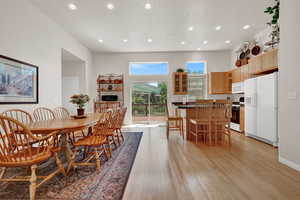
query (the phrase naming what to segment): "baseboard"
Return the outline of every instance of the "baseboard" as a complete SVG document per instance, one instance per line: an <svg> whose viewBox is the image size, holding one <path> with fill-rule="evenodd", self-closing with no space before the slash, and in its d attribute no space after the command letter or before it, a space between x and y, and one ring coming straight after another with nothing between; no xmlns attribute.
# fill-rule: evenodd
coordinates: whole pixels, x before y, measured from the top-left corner
<svg viewBox="0 0 300 200"><path fill-rule="evenodd" d="M300 165L292 161L286 159L280 156L279 157L279 162L288 166L291 168L296 169L294 170L300 171Z"/></svg>

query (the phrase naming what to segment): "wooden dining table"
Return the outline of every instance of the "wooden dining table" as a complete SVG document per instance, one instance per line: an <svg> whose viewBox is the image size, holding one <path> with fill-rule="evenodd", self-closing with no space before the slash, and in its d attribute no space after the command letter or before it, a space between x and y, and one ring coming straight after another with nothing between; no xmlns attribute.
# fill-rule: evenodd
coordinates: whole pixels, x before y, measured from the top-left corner
<svg viewBox="0 0 300 200"><path fill-rule="evenodd" d="M42 135L46 135L54 131L59 131L61 147L62 146L65 154L69 163L73 154L69 143L67 137L69 133L86 129L88 129L88 134L90 134L92 130L92 127L100 120L103 115L103 113L88 113L85 118L77 119L73 117L71 117L67 119L57 119L47 120L37 121L27 124L28 128L30 129L33 134Z"/></svg>

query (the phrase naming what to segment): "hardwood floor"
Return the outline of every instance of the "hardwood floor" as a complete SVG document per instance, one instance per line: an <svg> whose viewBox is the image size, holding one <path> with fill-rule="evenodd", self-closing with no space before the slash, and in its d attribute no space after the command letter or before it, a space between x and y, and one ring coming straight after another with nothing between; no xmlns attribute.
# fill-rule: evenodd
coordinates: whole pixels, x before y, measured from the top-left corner
<svg viewBox="0 0 300 200"><path fill-rule="evenodd" d="M148 127L143 129L145 132L140 145L123 198L125 200L135 200L160 199L169 200L182 199L187 200L191 199L212 200L241 200L245 199L266 200L270 199L275 200L293 200L300 199L300 173L281 164L277 160L277 149L268 145L246 137L237 133L233 134L231 147L225 145L221 146L208 146L201 144L196 145L188 141L183 141L181 137L175 132L170 134L169 140L166 140L165 127Z"/></svg>

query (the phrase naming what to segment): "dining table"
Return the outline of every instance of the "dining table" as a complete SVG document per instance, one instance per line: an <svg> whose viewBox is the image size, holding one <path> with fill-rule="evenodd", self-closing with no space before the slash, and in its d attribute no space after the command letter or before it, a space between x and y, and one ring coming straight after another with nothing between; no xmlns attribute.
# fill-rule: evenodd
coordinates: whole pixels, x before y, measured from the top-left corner
<svg viewBox="0 0 300 200"><path fill-rule="evenodd" d="M80 131L87 129L90 135L92 131L92 127L97 124L98 121L103 117L103 113L90 113L85 115L85 116L81 118L77 118L76 116L70 116L69 118L63 119L54 119L48 120L34 121L28 124L27 125L27 126L33 134L40 135L46 135L52 132L57 131L59 132L60 137L60 141L63 148L68 161L70 161L73 154L69 143L67 138L68 134L73 132Z"/></svg>

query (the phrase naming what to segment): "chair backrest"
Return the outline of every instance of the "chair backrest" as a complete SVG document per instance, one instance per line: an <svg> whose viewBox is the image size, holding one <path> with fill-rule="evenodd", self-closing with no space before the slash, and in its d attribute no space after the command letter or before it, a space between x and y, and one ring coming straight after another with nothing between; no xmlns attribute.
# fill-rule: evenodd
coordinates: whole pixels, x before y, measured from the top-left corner
<svg viewBox="0 0 300 200"><path fill-rule="evenodd" d="M122 106L122 103L120 102L94 102L94 112L99 113L104 112L109 109L114 109L112 110L119 108L123 107Z"/></svg>
<svg viewBox="0 0 300 200"><path fill-rule="evenodd" d="M39 143L40 148L33 149L31 142L37 139L30 131L25 125L15 119L2 115L0 115L0 166L19 166L20 163L25 163L30 160L36 159L35 155L42 155L42 154L50 151L49 146L45 143Z"/></svg>
<svg viewBox="0 0 300 200"><path fill-rule="evenodd" d="M196 119L201 120L203 120L210 121L212 117L213 105L215 104L211 103L202 103L198 105L195 110L196 111L195 116L196 114Z"/></svg>
<svg viewBox="0 0 300 200"><path fill-rule="evenodd" d="M173 115L174 117L173 113L173 109L174 111L172 104L171 104L167 102L166 101L165 107L167 114L168 117L171 117ZM177 108L175 108L175 116L177 117L181 117L181 113L179 109Z"/></svg>
<svg viewBox="0 0 300 200"><path fill-rule="evenodd" d="M213 112L212 116L213 114L212 119L215 121L225 121L223 122L227 121L226 112L226 104L222 103L215 103L213 107Z"/></svg>
<svg viewBox="0 0 300 200"><path fill-rule="evenodd" d="M70 117L70 113L66 108L62 107L58 107L54 109L55 118L58 119L69 119Z"/></svg>
<svg viewBox="0 0 300 200"><path fill-rule="evenodd" d="M120 128L122 127L125 117L127 109L128 108L124 107L119 110L119 115L117 123L117 128L121 129Z"/></svg>
<svg viewBox="0 0 300 200"><path fill-rule="evenodd" d="M20 122L24 124L28 124L32 122L33 122L32 116L27 112L23 110L19 109L9 109L11 110L7 110L2 113L5 116L13 118Z"/></svg>
<svg viewBox="0 0 300 200"><path fill-rule="evenodd" d="M103 112L103 116L102 114L98 121L96 125L94 126L93 131L93 135L104 135L111 131L111 128L112 112L110 109L109 111Z"/></svg>
<svg viewBox="0 0 300 200"><path fill-rule="evenodd" d="M33 113L34 117L36 121L51 120L55 119L55 115L53 111L52 110L48 108L40 107L41 108L36 108Z"/></svg>

